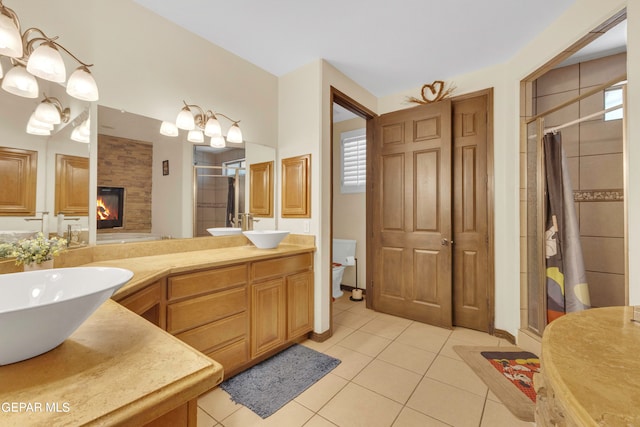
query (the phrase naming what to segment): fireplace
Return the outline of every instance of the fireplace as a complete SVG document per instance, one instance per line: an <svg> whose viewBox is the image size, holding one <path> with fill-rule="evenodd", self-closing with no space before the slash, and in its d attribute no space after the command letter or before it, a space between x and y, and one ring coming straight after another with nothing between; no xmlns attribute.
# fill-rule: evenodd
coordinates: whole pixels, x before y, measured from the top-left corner
<svg viewBox="0 0 640 427"><path fill-rule="evenodd" d="M97 229L118 228L122 228L123 226L124 187L105 187L99 186L97 192L97 204L96 211Z"/></svg>

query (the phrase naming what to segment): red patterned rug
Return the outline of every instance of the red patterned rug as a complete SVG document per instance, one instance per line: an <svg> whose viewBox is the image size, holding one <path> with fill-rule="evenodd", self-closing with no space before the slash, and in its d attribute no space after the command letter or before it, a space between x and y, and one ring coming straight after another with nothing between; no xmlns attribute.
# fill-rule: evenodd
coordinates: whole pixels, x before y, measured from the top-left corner
<svg viewBox="0 0 640 427"><path fill-rule="evenodd" d="M540 371L540 362L538 357L534 354L515 347L483 347L455 346L454 349L460 356L487 385L490 389L515 416L525 421L534 422L536 395L533 385L533 376Z"/></svg>

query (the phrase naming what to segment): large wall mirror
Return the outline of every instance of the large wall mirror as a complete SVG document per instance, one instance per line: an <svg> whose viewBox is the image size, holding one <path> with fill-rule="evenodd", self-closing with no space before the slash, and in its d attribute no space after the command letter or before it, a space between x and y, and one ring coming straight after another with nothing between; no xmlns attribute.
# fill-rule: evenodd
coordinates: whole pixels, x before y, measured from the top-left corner
<svg viewBox="0 0 640 427"><path fill-rule="evenodd" d="M38 98L30 99L16 96L0 90L0 146L35 152L35 197L34 208L23 214L0 214L0 240L11 240L17 237L24 237L29 232L46 231L63 233L71 223L75 228L87 230L89 223L87 213L89 144L75 141L71 139L72 130L88 117L89 104L66 95L64 88L59 85L42 81L40 85L40 94ZM55 126L50 135L35 135L27 133L27 122L37 106L44 99L44 95L56 98L65 109L69 107L69 119L65 122ZM82 193L74 191L83 180ZM83 200L78 200L75 196L79 194ZM3 181L3 185L12 185ZM61 212L66 215L60 216Z"/></svg>
<svg viewBox="0 0 640 427"><path fill-rule="evenodd" d="M155 119L105 106L98 105L97 196L96 243L103 243L203 236L208 235L205 228L224 226L230 205L248 206L249 186L238 182L238 193L230 185L232 168L241 167L247 170L250 164L276 160L275 148L251 142L240 144L231 144L221 149L214 149L205 144L194 144L186 141L186 132L176 137L163 136L159 132L161 122ZM194 166L228 167L229 171L212 169L212 174L227 175L218 179L212 179L198 186L194 185ZM114 226L111 222L105 227L101 227L101 215L108 216L106 212L113 217L119 217L123 222ZM275 216L264 219L263 227L275 228ZM116 203L117 198L124 198L124 203ZM231 203L229 196L239 196Z"/></svg>

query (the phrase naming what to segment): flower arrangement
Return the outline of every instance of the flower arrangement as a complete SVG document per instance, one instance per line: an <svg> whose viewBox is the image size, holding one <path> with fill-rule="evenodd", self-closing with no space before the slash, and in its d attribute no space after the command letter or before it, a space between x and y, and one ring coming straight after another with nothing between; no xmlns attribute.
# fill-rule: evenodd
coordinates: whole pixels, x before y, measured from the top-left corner
<svg viewBox="0 0 640 427"><path fill-rule="evenodd" d="M0 257L16 257L16 265L24 264L29 265L33 263L40 264L46 261L51 260L65 250L67 242L66 239L54 237L52 238L45 238L43 233L39 232L34 238L28 239L24 239L14 243L9 243L0 245Z"/></svg>

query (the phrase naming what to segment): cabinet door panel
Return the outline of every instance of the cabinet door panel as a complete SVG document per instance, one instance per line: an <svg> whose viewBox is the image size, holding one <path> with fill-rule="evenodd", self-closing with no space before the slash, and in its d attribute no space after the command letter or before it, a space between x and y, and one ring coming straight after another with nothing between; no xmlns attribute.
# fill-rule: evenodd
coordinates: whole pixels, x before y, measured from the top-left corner
<svg viewBox="0 0 640 427"><path fill-rule="evenodd" d="M311 331L313 328L313 272L306 272L293 275L287 277L287 312L288 316L287 323L287 339L293 339Z"/></svg>
<svg viewBox="0 0 640 427"><path fill-rule="evenodd" d="M123 299L118 301L123 306L163 329L166 329L166 316L165 305L162 297L164 290L164 278L131 295Z"/></svg>
<svg viewBox="0 0 640 427"><path fill-rule="evenodd" d="M276 347L284 343L286 339L286 306L285 283L283 278L280 278L266 282L252 285L251 351L252 357L255 357Z"/></svg>

